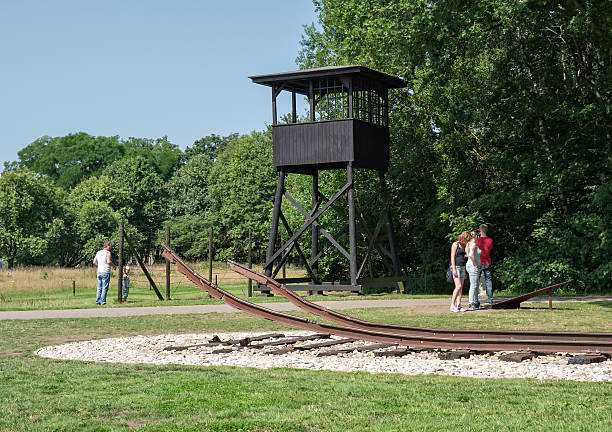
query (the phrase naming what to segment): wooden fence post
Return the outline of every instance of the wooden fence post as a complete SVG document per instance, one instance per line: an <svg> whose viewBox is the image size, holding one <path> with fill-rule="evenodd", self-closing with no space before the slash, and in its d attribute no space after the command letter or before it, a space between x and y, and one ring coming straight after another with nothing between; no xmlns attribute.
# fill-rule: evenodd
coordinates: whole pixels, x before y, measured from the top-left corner
<svg viewBox="0 0 612 432"><path fill-rule="evenodd" d="M166 259L166 300L170 300L170 261ZM165 230L166 240L166 244L169 248L170 246L170 230L169 226L166 226Z"/></svg>
<svg viewBox="0 0 612 432"><path fill-rule="evenodd" d="M118 289L118 303L122 303L123 295L123 252L124 230L124 221L120 220L119 236L118 255Z"/></svg>
<svg viewBox="0 0 612 432"><path fill-rule="evenodd" d="M248 265L249 269L252 269L252 233L251 229L249 229L248 236ZM248 278L248 297L252 297L252 279Z"/></svg>
<svg viewBox="0 0 612 432"><path fill-rule="evenodd" d="M213 231L212 227L210 227L209 232L209 275L208 273L209 278L208 278L212 283L213 263Z"/></svg>
<svg viewBox="0 0 612 432"><path fill-rule="evenodd" d="M128 235L124 231L124 236L129 248L143 271L149 282L151 287L155 292L159 300L164 300L164 298L159 291L155 283L138 253L136 249L130 240Z"/></svg>

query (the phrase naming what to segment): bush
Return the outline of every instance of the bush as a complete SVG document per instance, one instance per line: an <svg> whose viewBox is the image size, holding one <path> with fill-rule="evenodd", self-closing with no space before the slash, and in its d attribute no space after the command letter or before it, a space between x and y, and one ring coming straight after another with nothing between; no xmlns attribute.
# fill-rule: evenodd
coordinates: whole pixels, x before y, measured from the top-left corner
<svg viewBox="0 0 612 432"><path fill-rule="evenodd" d="M577 270L568 263L560 260L534 260L528 261L515 256L511 256L504 259L499 265L495 266L494 277L494 287L502 287L514 294L522 294L566 281L571 281L571 283L558 288L554 293L558 295L584 295L587 291L587 284L584 277L584 274Z"/></svg>

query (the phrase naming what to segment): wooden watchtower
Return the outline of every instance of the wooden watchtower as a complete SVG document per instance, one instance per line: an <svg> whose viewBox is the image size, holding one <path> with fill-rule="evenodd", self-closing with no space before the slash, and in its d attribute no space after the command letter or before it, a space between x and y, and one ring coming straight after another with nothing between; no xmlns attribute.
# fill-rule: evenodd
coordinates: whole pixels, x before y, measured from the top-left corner
<svg viewBox="0 0 612 432"><path fill-rule="evenodd" d="M269 243L264 267L266 275L275 277L294 248L305 263L311 285L287 285L293 289L320 290L360 290L359 279L374 246L391 260L393 276L400 276L400 267L396 252L385 178L389 165L388 89L407 86L401 79L361 66L329 67L250 77L253 82L271 87L272 94L273 144L274 165L279 174L275 197ZM356 221L363 208L355 209L354 168L378 170L381 190L364 205L369 207L379 196L382 200L382 210L375 230L368 229L360 217L358 227ZM330 246L334 247L349 261L350 281L348 285L323 285L318 275L318 261ZM312 200L310 208L304 209L287 192L284 186L286 176L292 173L312 176ZM348 224L334 237L318 224L320 216L330 208L339 206L338 199L346 194L348 204ZM319 170L346 169L347 183L328 199L319 192ZM280 209L284 197L305 216L305 223L293 233ZM277 124L277 97L283 91L291 92L292 107L291 124ZM297 94L307 96L310 108L308 122L297 122L296 99ZM366 255L357 259L357 228L370 239ZM299 244L300 237L309 231L311 235L311 254L308 260ZM285 226L290 239L277 247L279 221ZM382 224L386 225L388 244L385 248L376 241ZM348 250L337 241L348 230ZM329 243L322 248L319 242L322 235Z"/></svg>

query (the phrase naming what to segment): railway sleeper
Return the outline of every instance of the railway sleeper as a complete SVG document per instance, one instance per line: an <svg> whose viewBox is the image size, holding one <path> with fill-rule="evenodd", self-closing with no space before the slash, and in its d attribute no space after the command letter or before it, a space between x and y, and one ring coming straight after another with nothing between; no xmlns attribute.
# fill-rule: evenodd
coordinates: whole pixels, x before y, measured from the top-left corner
<svg viewBox="0 0 612 432"><path fill-rule="evenodd" d="M383 349L396 346L392 344L371 344L366 346L350 348L331 350L323 351L317 354L317 357L322 357L335 355L342 354L346 354L354 352L367 352L374 351L378 349Z"/></svg>
<svg viewBox="0 0 612 432"><path fill-rule="evenodd" d="M568 358L568 364L589 364L598 363L606 361L609 357L602 355L580 355Z"/></svg>
<svg viewBox="0 0 612 432"><path fill-rule="evenodd" d="M470 358L473 353L472 351L468 350L453 350L451 351L443 351L438 354L438 358L442 360L454 360L466 358Z"/></svg>
<svg viewBox="0 0 612 432"><path fill-rule="evenodd" d="M271 346L292 345L301 342L322 339L326 339L330 338L330 334L317 334L313 335L303 336L272 341L250 346L252 348L260 349L266 347Z"/></svg>

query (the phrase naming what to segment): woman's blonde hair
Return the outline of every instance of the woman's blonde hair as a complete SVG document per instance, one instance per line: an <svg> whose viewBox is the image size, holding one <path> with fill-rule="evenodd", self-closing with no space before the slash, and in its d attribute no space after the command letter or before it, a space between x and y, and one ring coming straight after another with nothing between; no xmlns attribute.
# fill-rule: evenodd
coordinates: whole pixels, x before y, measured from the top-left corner
<svg viewBox="0 0 612 432"><path fill-rule="evenodd" d="M463 231L457 238L457 242L463 247L465 247L470 240L471 239L471 235L470 232L466 231Z"/></svg>

